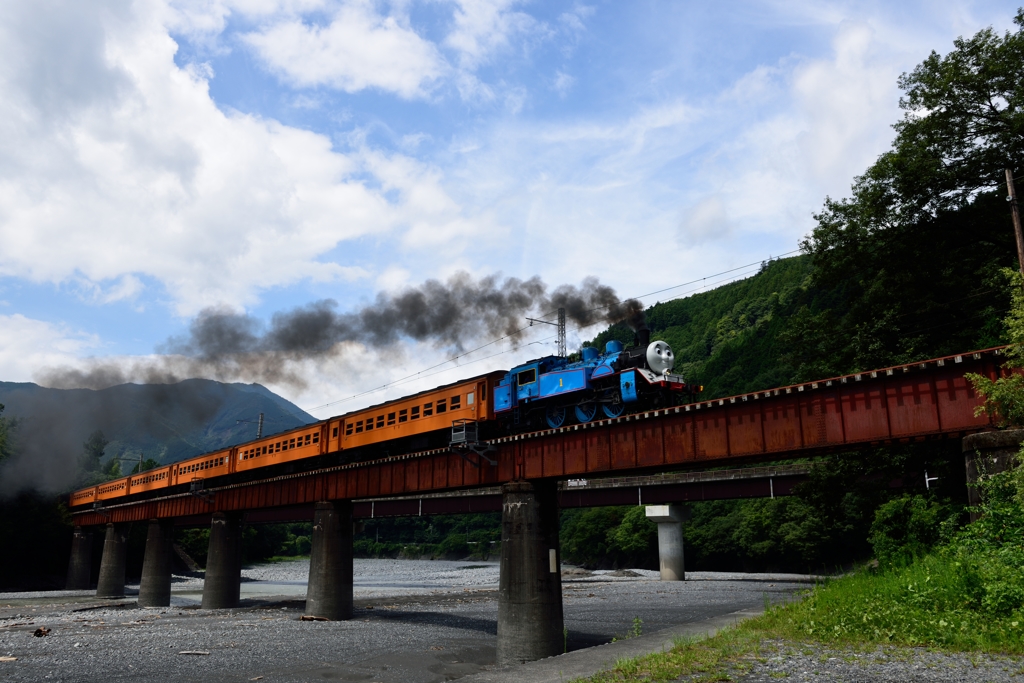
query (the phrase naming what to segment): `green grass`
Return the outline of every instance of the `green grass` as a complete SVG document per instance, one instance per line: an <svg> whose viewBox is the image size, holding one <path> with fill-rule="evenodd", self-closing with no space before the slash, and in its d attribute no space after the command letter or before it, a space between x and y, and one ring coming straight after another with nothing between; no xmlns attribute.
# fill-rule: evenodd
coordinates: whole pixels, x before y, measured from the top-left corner
<svg viewBox="0 0 1024 683"><path fill-rule="evenodd" d="M258 564L284 562L300 560L309 559L310 555L306 554L304 555L298 555L290 556L276 555L259 561Z"/></svg>
<svg viewBox="0 0 1024 683"><path fill-rule="evenodd" d="M814 587L798 602L770 607L763 615L727 629L710 638L678 641L670 651L619 661L614 668L585 679L586 683L668 682L688 675L692 681L729 681L750 667L750 663L776 651L779 640L799 649L801 643L817 642L832 647L869 650L880 645L933 648L951 651L1024 654L1024 618L1020 609L1008 610L985 598L995 585L978 566L962 562L951 554L934 554L909 565L878 573L867 570Z"/></svg>
<svg viewBox="0 0 1024 683"><path fill-rule="evenodd" d="M936 554L926 557L908 566L877 574L865 571L831 582L812 591L803 601L770 611L756 621L757 627L771 637L814 640L830 644L879 643L935 647L952 650L1024 654L1024 615L1020 609L1001 608L997 603L1001 584L987 579L978 565L961 561L954 556Z"/></svg>

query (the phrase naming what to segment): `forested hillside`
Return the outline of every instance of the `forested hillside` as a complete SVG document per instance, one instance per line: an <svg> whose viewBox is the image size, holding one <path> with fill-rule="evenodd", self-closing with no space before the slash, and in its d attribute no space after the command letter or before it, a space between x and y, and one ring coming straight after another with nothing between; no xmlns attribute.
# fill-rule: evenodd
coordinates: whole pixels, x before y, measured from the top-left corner
<svg viewBox="0 0 1024 683"><path fill-rule="evenodd" d="M653 339L668 341L677 356L677 370L705 388L704 397L713 398L969 350L1004 344L1001 321L1009 305L1006 282L999 268L1013 266L1012 224L1006 214L988 237L938 259L910 259L895 275L865 260L859 271L843 266L844 276L833 272L836 253L819 254L814 235L805 242L805 255L766 262L755 276L681 299L656 304L645 311ZM632 343L633 331L623 323L605 330L588 344L602 347L610 338ZM966 223L960 238L979 233ZM973 272L965 272L967 262L974 262Z"/></svg>

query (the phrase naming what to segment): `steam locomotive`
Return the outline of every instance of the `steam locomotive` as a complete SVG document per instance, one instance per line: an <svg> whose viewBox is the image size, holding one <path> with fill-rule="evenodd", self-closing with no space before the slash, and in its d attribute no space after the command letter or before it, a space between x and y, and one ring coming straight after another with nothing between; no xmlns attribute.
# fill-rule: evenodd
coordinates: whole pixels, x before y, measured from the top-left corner
<svg viewBox="0 0 1024 683"><path fill-rule="evenodd" d="M583 347L577 360L551 355L521 364L508 371L496 371L390 401L281 433L73 492L69 502L72 508L202 489L211 480L220 485L341 463L371 460L387 456L464 446L466 442L498 435L547 428L558 429L574 420L584 424L600 418L616 418L631 410L678 404L692 399L701 388L688 384L682 376L672 373L675 361L671 347L663 341L650 342L650 332L642 327L629 348L614 340L607 343L602 354L595 348Z"/></svg>
<svg viewBox="0 0 1024 683"><path fill-rule="evenodd" d="M594 347L582 347L579 361L571 362L566 358L551 356L531 361L510 370L499 383L494 392L494 411L504 431L515 432L538 427L560 428L573 420L582 423L592 422L601 413L607 418L618 418L631 406L638 408L672 405L694 395L696 387L691 387L681 375L673 374L675 359L671 347L663 341L650 342L650 331L644 326L637 333L634 345L626 349L617 339L606 343L603 355Z"/></svg>

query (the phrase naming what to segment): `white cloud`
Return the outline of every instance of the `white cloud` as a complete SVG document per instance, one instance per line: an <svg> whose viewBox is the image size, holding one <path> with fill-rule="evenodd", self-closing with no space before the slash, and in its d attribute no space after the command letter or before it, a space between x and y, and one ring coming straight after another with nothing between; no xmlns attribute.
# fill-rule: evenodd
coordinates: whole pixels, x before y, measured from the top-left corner
<svg viewBox="0 0 1024 683"><path fill-rule="evenodd" d="M705 198L685 211L679 231L679 239L686 246L698 245L711 240L727 239L732 236L733 224L729 218L727 209L720 196L711 196Z"/></svg>
<svg viewBox="0 0 1024 683"><path fill-rule="evenodd" d="M279 19L258 31L245 34L242 39L251 46L270 69L284 77L290 85L302 87L326 85L349 93L375 87L408 99L426 96L448 68L443 58L432 43L420 37L401 16L379 14L371 0L348 0L335 11L327 25L322 26L295 18Z"/></svg>
<svg viewBox="0 0 1024 683"><path fill-rule="evenodd" d="M180 314L190 314L207 305L241 306L255 301L261 290L304 281L343 281L368 275L363 265L325 262L320 257L347 240L429 222L436 216L447 227L460 212L431 171L421 164L417 173L397 173L403 157L358 152L346 154L336 151L327 137L250 115L217 109L202 71L174 65L175 42L168 36L161 7L154 3L96 8L68 1L59 11L36 2L4 3L0 11L0 242L0 274L40 282L78 282L97 303L138 297L145 276L163 284ZM387 174L386 185L399 199L392 201L376 188L375 167Z"/></svg>
<svg viewBox="0 0 1024 683"><path fill-rule="evenodd" d="M576 79L566 72L560 70L556 72L554 80L552 84L553 89L563 98L565 97L574 84Z"/></svg>
<svg viewBox="0 0 1024 683"><path fill-rule="evenodd" d="M24 382L31 381L34 372L41 367L68 364L82 354L98 348L100 343L97 337L73 331L63 326L15 314L11 315L0 315L0 377L5 381Z"/></svg>
<svg viewBox="0 0 1024 683"><path fill-rule="evenodd" d="M465 69L472 70L485 63L501 52L510 48L514 39L537 33L547 33L549 29L528 14L513 9L521 0L455 0L456 7L453 18L453 29L445 39L445 45L458 51L460 66Z"/></svg>

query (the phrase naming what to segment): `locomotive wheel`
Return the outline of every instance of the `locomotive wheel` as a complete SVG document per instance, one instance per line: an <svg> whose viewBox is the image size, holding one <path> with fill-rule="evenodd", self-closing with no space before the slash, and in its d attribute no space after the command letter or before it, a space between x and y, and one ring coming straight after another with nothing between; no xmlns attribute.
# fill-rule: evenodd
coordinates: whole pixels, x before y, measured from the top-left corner
<svg viewBox="0 0 1024 683"><path fill-rule="evenodd" d="M611 418L616 418L621 416L625 411L625 404L621 402L616 403L602 403L601 408L606 417Z"/></svg>
<svg viewBox="0 0 1024 683"><path fill-rule="evenodd" d="M598 405L593 402L589 402L579 405L577 405L574 410L577 421L582 424L590 423L597 415Z"/></svg>
<svg viewBox="0 0 1024 683"><path fill-rule="evenodd" d="M558 407L553 406L546 408L545 417L547 424L550 428L555 429L562 427L566 422L566 411L565 407L559 406Z"/></svg>

